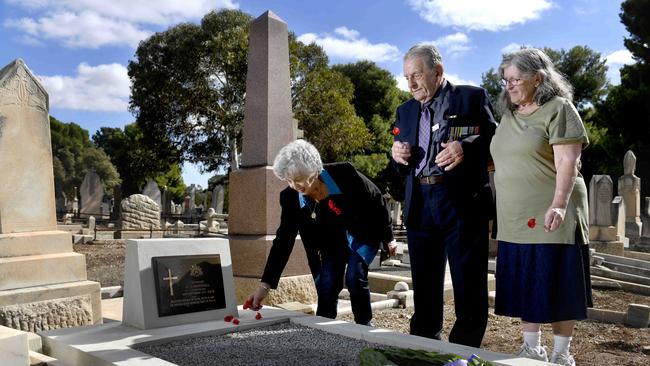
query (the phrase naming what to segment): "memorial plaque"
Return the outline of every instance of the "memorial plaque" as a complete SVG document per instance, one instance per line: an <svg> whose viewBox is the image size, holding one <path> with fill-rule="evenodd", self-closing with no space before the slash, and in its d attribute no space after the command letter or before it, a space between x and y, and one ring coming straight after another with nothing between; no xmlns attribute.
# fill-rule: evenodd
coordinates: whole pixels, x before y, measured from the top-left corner
<svg viewBox="0 0 650 366"><path fill-rule="evenodd" d="M226 308L226 304L220 254L200 255L152 257L152 267L155 278L157 304L159 317L213 310Z"/></svg>

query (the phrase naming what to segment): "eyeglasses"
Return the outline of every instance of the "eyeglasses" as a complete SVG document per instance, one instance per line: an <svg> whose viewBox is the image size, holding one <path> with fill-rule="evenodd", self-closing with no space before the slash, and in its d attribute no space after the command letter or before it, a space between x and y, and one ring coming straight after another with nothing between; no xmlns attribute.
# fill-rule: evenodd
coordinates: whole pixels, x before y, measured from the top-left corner
<svg viewBox="0 0 650 366"><path fill-rule="evenodd" d="M288 179L290 178L285 179L285 180L292 189L305 188L311 186L314 182L317 177L318 177L318 173L314 173L306 178L296 179Z"/></svg>
<svg viewBox="0 0 650 366"><path fill-rule="evenodd" d="M526 79L518 78L514 78L510 79L503 79L502 78L501 83L503 86L507 86L509 84L512 86L517 86L523 83Z"/></svg>

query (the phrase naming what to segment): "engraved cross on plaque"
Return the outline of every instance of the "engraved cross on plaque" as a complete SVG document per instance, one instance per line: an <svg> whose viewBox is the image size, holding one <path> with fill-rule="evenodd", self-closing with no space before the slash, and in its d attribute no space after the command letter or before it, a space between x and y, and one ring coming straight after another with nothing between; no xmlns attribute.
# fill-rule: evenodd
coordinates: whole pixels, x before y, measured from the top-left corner
<svg viewBox="0 0 650 366"><path fill-rule="evenodd" d="M168 281L169 281L170 292L170 296L174 296L173 285L173 280L175 280L179 278L176 276L172 276L171 268L170 270L168 267L168 275L167 277L163 277L163 280Z"/></svg>

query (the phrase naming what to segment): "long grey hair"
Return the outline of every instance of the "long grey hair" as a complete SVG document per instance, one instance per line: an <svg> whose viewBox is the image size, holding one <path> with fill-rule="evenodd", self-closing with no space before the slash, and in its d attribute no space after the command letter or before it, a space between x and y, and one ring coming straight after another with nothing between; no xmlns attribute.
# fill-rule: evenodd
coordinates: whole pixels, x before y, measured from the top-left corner
<svg viewBox="0 0 650 366"><path fill-rule="evenodd" d="M551 59L541 50L534 48L524 48L511 53L505 54L499 67L499 76L504 79L504 69L510 66L514 66L522 75L531 78L538 74L541 79L539 86L536 89L533 98L537 104L541 106L555 96L560 96L572 101L573 97L573 88L563 75L557 71ZM505 87L499 96L497 104L499 109L502 113L508 110L515 110L517 106L511 102L509 95Z"/></svg>

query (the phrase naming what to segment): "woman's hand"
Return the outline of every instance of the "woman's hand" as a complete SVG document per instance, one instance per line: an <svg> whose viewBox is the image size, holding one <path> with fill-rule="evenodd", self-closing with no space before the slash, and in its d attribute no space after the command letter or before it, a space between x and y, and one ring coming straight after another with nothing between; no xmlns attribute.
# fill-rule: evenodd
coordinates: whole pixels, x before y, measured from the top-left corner
<svg viewBox="0 0 650 366"><path fill-rule="evenodd" d="M262 303L268 294L268 292L270 289L270 285L261 282L257 289L250 295L246 301L246 303L250 304L250 309L254 311L259 311L263 307Z"/></svg>
<svg viewBox="0 0 650 366"><path fill-rule="evenodd" d="M566 212L566 208L553 207L549 207L545 215L544 222L544 230L547 232L552 232L558 229L563 222L565 217Z"/></svg>

